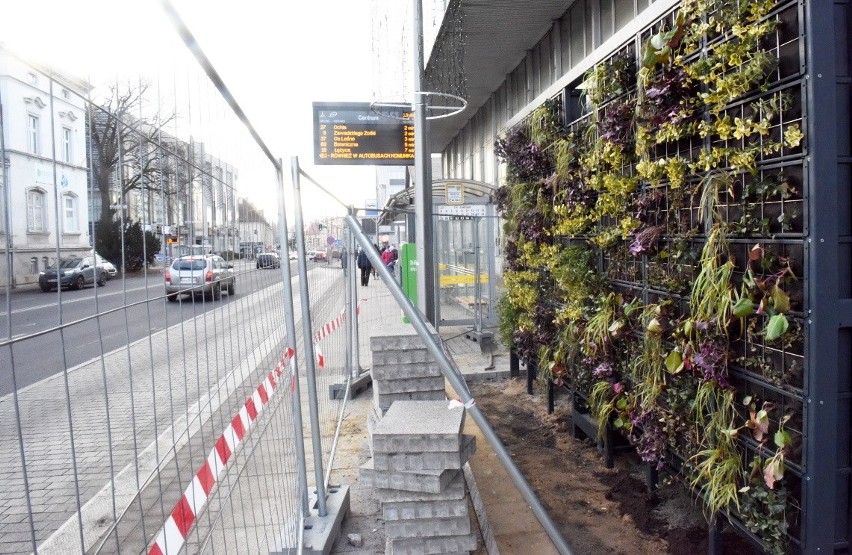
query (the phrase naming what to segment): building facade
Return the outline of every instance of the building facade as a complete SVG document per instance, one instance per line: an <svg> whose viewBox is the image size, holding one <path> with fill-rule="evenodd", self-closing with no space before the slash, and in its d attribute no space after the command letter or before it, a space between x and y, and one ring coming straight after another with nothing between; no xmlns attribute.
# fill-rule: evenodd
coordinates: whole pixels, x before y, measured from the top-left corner
<svg viewBox="0 0 852 555"><path fill-rule="evenodd" d="M39 272L59 257L82 254L90 249L86 209L88 196L87 185L87 145L85 133L86 106L84 102L90 86L85 81L53 71L46 71L24 61L7 50L0 48L0 103L2 107L2 151L3 169L0 191L0 245L4 255L0 267L0 286L37 283Z"/></svg>
<svg viewBox="0 0 852 555"><path fill-rule="evenodd" d="M552 246L589 248L592 264L611 290L646 304L688 299L699 272L689 271L682 294L676 281L659 280L662 256L646 251L639 233L614 231L619 224L645 230L640 201L665 197L668 211L677 206L684 189L698 196L720 175L734 184L727 190L720 186L716 229L732 235L731 250L747 247L778 253L796 269L796 279L783 285L795 293L792 305L773 315L796 340L778 348L768 333L747 338L749 357L734 357L742 338L724 336L725 390L738 399L759 398L773 408L772 429L780 434L773 446L742 433L731 446L739 469L770 468L772 455L784 461L780 488L770 479L750 485L741 474L725 483L736 499L711 516L730 525L764 551L806 553L848 553L852 542L852 474L849 415L852 407L852 248L852 195L850 191L850 88L850 25L852 14L847 4L793 0L691 2L675 0L574 0L476 4L451 0L426 69L426 82L452 93L440 84L464 74L468 107L460 116L431 122L431 152L441 152L446 178L476 180L517 192L526 179L540 199L547 199L549 185L565 194L593 192L589 198L551 201L558 224L580 224L574 208L583 205L606 215L578 233L566 225ZM650 231L665 245L687 236L699 255L712 240L707 227L674 217ZM531 177L518 169L518 159L547 166L528 145L542 146L547 139L578 155L560 161L563 172ZM781 514L759 516L769 527L755 526L755 514L744 514L760 487L783 502ZM620 213L602 203L614 182L631 186ZM675 113L687 106L697 111L692 126L658 117L664 104ZM516 140L514 167L495 156L496 139ZM462 35L465 48L449 59L433 54ZM782 190L753 195L750 182L767 183L780 179ZM707 508L714 492L701 477L692 483ZM676 468L680 446L669 444L663 458ZM685 76L683 90L661 87L672 75ZM531 253L535 249L516 223L511 248L520 236ZM688 464L702 460L700 455L689 458L674 473L689 476ZM750 259L746 251L729 259L741 269ZM692 307L677 307L679 319L694 316ZM540 332L556 321L545 317L536 320ZM627 380L625 398L635 399L634 383ZM555 308L542 301L534 309L538 315ZM600 163L610 153L623 165ZM795 356L796 375L784 373ZM719 479L711 460L707 476ZM519 270L541 271L522 261ZM574 373L584 363L573 361L568 370ZM753 121L758 130L742 129ZM655 405L665 415L670 407Z"/></svg>

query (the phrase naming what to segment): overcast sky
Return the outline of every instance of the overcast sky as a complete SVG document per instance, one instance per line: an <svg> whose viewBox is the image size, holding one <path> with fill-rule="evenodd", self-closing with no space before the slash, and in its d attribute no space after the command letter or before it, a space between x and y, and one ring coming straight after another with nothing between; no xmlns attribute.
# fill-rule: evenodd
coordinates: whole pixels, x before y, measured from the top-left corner
<svg viewBox="0 0 852 555"><path fill-rule="evenodd" d="M361 207L366 199L374 197L375 173L370 167L312 167L311 101L372 101L372 0L322 0L307 2L256 0L172 0L176 8L274 155L284 158L287 167L290 156L297 155L304 169L334 190L348 202ZM3 0L0 40L23 54L98 83L120 75L181 74L180 61L186 51L165 17L159 0L63 0ZM240 182L247 197L275 211L267 189L254 186L251 168L240 168ZM314 195L309 186L304 188L306 213L317 214L330 204L326 197ZM163 70L164 59L177 65ZM216 128L216 120L209 120L208 128ZM214 131L209 130L211 143L215 144ZM254 164L241 158L243 165Z"/></svg>

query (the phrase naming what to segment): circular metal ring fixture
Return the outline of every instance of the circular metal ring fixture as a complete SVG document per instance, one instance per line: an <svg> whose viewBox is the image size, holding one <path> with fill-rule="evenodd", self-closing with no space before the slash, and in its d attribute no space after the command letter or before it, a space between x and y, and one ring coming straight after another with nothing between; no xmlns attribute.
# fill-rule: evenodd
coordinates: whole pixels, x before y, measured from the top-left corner
<svg viewBox="0 0 852 555"><path fill-rule="evenodd" d="M459 114L467 107L467 102L463 97L447 93L425 91L414 93L423 97L426 108L426 119L431 120L447 118ZM370 103L371 111L384 117L404 121L413 119L411 112L413 103L407 103L403 101L387 101L380 99ZM440 102L434 104L430 101L434 98ZM407 110L410 115L404 116Z"/></svg>

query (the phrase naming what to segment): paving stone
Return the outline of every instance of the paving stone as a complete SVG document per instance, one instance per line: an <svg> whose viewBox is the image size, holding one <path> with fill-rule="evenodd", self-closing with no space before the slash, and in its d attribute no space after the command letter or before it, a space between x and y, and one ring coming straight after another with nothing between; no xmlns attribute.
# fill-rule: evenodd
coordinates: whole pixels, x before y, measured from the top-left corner
<svg viewBox="0 0 852 555"><path fill-rule="evenodd" d="M417 333L411 325L398 322L383 322L381 328L374 330L373 334L370 339L370 347L373 352L398 350L425 349L425 342ZM436 342L440 343L440 338L432 326L428 325L428 330Z"/></svg>
<svg viewBox="0 0 852 555"><path fill-rule="evenodd" d="M390 453L459 452L462 446L462 430L464 425L465 411L462 407L449 408L449 402L445 401L398 401L393 404L376 427L373 439L375 452Z"/></svg>
<svg viewBox="0 0 852 555"><path fill-rule="evenodd" d="M379 395L426 391L445 391L445 386L443 374L438 376L416 377L400 379L382 379L375 382Z"/></svg>
<svg viewBox="0 0 852 555"><path fill-rule="evenodd" d="M395 471L375 470L372 459L360 466L359 478L363 481L366 486L376 488L393 489L420 492L440 493L461 471L452 469L438 470L404 471Z"/></svg>
<svg viewBox="0 0 852 555"><path fill-rule="evenodd" d="M465 498L465 484L463 473L459 472L442 491L436 493L420 492L414 492L403 490L380 488L374 490L378 499L384 503L389 502L426 502L442 500L457 500Z"/></svg>
<svg viewBox="0 0 852 555"><path fill-rule="evenodd" d="M426 518L407 520L385 521L385 533L390 538L431 538L443 536L457 536L471 533L471 521L469 515L461 517L439 518Z"/></svg>
<svg viewBox="0 0 852 555"><path fill-rule="evenodd" d="M400 471L430 469L461 469L476 450L476 438L472 435L463 435L463 448L457 452L392 453L374 452L374 467L378 470L389 470Z"/></svg>
<svg viewBox="0 0 852 555"><path fill-rule="evenodd" d="M395 350L377 350L372 352L373 370L378 366L383 367L387 365L421 363L437 367L437 363L431 353L424 346L423 348L411 349L401 351Z"/></svg>
<svg viewBox="0 0 852 555"><path fill-rule="evenodd" d="M371 370L374 380L396 380L409 379L423 377L443 377L440 366L435 362L420 362L408 363L404 361L393 361L383 364L376 364L375 359ZM399 351L401 357L408 355L411 351Z"/></svg>
<svg viewBox="0 0 852 555"><path fill-rule="evenodd" d="M439 500L423 500L400 502L382 502L383 520L388 521L438 518L469 517L468 499L462 498L461 499Z"/></svg>
<svg viewBox="0 0 852 555"><path fill-rule="evenodd" d="M446 393L443 385L438 389L431 391L418 391L399 393L381 393L378 386L378 382L374 382L373 389L373 399L376 412L383 415L388 410L394 402L403 401L443 401L446 397Z"/></svg>
<svg viewBox="0 0 852 555"><path fill-rule="evenodd" d="M394 539L388 538L386 545L386 555L436 555L450 553L456 553L474 551L477 547L477 537L475 533L462 535L427 538L400 538Z"/></svg>

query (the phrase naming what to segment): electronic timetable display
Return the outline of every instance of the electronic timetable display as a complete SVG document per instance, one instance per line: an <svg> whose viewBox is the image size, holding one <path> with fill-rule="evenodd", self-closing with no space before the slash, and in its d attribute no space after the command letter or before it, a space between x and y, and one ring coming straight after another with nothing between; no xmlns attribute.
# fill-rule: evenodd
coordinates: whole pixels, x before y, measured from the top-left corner
<svg viewBox="0 0 852 555"><path fill-rule="evenodd" d="M392 117L379 114L371 110L370 103L338 102L313 102L314 139L314 164L319 165L414 165L414 137L413 114L410 109L399 107L383 107L382 112L395 115Z"/></svg>

